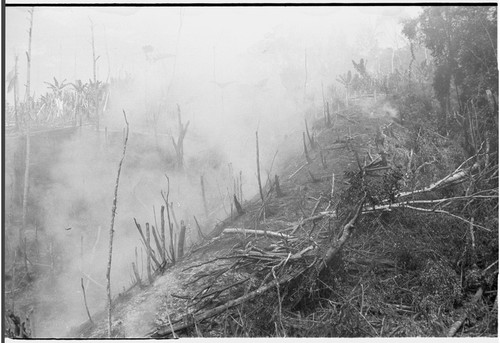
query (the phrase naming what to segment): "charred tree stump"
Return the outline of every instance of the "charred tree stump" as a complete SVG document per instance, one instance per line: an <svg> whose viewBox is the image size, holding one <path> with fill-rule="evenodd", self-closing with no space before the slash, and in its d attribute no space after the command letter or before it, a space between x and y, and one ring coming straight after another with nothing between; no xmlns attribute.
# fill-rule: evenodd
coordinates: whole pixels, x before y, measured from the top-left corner
<svg viewBox="0 0 500 343"><path fill-rule="evenodd" d="M242 183L242 172L240 169L239 176L239 193L240 201L243 202L243 198Z"/></svg>
<svg viewBox="0 0 500 343"><path fill-rule="evenodd" d="M306 142L305 135L304 131L303 134L303 140L304 152L306 160L308 164L312 163L312 161L308 153Z"/></svg>
<svg viewBox="0 0 500 343"><path fill-rule="evenodd" d="M313 183L317 183L317 182L321 181L321 180L314 176L311 171L308 171L308 173L310 176Z"/></svg>
<svg viewBox="0 0 500 343"><path fill-rule="evenodd" d="M208 217L208 208L206 199L205 188L203 175L200 175L200 180L202 196L204 209L205 215L207 219Z"/></svg>
<svg viewBox="0 0 500 343"><path fill-rule="evenodd" d="M259 148L258 132L257 130L256 133L256 155L257 169L257 173L260 196L262 201L263 204L264 202L264 197L262 189L261 179L260 170Z"/></svg>
<svg viewBox="0 0 500 343"><path fill-rule="evenodd" d="M178 241L178 255L177 253L178 258L182 258L183 257L184 249L185 238L186 228L185 224L183 220L181 220L180 231Z"/></svg>
<svg viewBox="0 0 500 343"><path fill-rule="evenodd" d="M245 212L242 208L242 207L237 198L235 194L234 193L233 198L235 206L238 216L240 216L244 214Z"/></svg>
<svg viewBox="0 0 500 343"><path fill-rule="evenodd" d="M314 150L317 146L316 142L314 138L314 132L312 135L310 134L308 126L307 121L308 120L304 119L305 123L305 126L307 135L310 145L311 149Z"/></svg>

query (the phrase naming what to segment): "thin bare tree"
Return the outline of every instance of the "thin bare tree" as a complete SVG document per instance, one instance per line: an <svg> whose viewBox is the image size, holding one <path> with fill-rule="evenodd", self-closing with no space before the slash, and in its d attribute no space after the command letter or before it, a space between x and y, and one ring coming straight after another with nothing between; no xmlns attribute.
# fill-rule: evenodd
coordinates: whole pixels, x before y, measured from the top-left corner
<svg viewBox="0 0 500 343"><path fill-rule="evenodd" d="M128 123L125 111L123 111L125 123L126 123L126 130L123 147L123 151L122 156L119 163L116 181L115 186L113 203L112 207L111 222L109 234L109 250L107 270L106 274L107 282L108 309L108 337L111 338L112 327L111 316L112 308L111 285L110 275L111 273L112 255L114 228L115 215L116 215L117 202L118 188L122 165L125 157L129 133L129 123Z"/></svg>

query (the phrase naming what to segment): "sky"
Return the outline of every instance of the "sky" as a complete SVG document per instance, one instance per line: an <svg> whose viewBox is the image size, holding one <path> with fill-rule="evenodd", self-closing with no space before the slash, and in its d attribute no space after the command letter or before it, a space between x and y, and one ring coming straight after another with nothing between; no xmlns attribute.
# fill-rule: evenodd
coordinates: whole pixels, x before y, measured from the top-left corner
<svg viewBox="0 0 500 343"><path fill-rule="evenodd" d="M142 47L150 44L158 54L167 54L171 56L159 61L169 70L174 62L173 56L177 53L177 70L181 75L185 70L191 74L212 72L215 49L216 65L220 71L220 79L224 81L224 70L234 70L241 59L253 46L277 29L285 32L291 29L297 29L303 45L326 38L340 28L348 28L345 34L352 35L368 26L374 29L379 46L394 46L399 20L406 16L413 15L418 11L416 7L196 7L39 7L35 8L32 44L32 89L39 94L47 90L44 83L55 77L59 80L66 79L71 82L77 79L88 80L92 75L92 58L90 20L94 23L96 53L99 57L98 64L98 79L104 79L126 73L134 75L144 73L145 56ZM19 55L20 79L25 80L26 59L25 54L28 44L28 7L6 7L6 43L5 52L7 72L13 68L15 54Z"/></svg>

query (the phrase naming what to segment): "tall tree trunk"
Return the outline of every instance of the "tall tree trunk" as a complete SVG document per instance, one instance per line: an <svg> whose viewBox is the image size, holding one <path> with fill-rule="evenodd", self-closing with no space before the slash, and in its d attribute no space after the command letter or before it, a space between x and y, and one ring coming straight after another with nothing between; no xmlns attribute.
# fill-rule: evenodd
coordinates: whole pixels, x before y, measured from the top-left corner
<svg viewBox="0 0 500 343"><path fill-rule="evenodd" d="M99 107L98 90L97 79L96 70L97 60L99 57L96 58L95 53L94 31L94 25L91 19L91 42L92 46L93 62L93 74L94 94L95 106L96 126L98 131L99 129Z"/></svg>
<svg viewBox="0 0 500 343"><path fill-rule="evenodd" d="M19 126L18 107L18 61L19 57L16 53L15 60L15 71L14 69L15 74L14 76L15 78L13 92L14 90L14 108L15 124L16 130L19 130L20 124Z"/></svg>
<svg viewBox="0 0 500 343"><path fill-rule="evenodd" d="M26 89L25 100L29 105L31 97L30 88L30 83L31 61L31 47L32 37L33 25L34 7L27 11L30 15L30 26L28 32L29 38L28 47L28 51L26 52L27 58L27 78ZM29 106L29 109L31 109L31 106Z"/></svg>
<svg viewBox="0 0 500 343"><path fill-rule="evenodd" d="M260 170L259 151L259 146L258 131L256 131L256 154L257 170L257 174L259 189L260 196L263 204L264 204L264 197L261 182Z"/></svg>
<svg viewBox="0 0 500 343"><path fill-rule="evenodd" d="M23 201L22 225L20 232L19 233L19 244L21 244L22 238L26 229L26 216L28 208L28 191L29 187L30 169L30 138L29 121L26 121L26 147L24 163L24 178Z"/></svg>

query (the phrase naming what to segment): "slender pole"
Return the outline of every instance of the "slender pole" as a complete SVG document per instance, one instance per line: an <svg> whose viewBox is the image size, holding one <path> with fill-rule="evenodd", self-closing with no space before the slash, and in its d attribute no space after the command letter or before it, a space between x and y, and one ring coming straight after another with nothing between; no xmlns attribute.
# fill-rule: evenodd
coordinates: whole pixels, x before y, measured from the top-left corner
<svg viewBox="0 0 500 343"><path fill-rule="evenodd" d="M19 57L16 53L15 58L15 68L14 72L15 72L14 78L15 77L13 90L14 94L14 106L15 124L16 130L18 130L20 125L19 126L18 107L18 61Z"/></svg>
<svg viewBox="0 0 500 343"><path fill-rule="evenodd" d="M204 209L205 215L208 219L208 208L206 199L205 188L203 175L200 175L200 179L202 195Z"/></svg>
<svg viewBox="0 0 500 343"><path fill-rule="evenodd" d="M94 31L94 25L92 21L93 20L90 20L91 24L91 42L92 46L93 64L93 80L94 90L95 110L96 122L97 130L99 130L99 107L98 90L97 79L96 70L97 60L99 57L96 58L95 53Z"/></svg>
<svg viewBox="0 0 500 343"><path fill-rule="evenodd" d="M160 213L161 231L161 243L163 252L162 255L165 262L166 260L166 246L165 227L165 219L164 215L165 205L164 207L162 204Z"/></svg>
<svg viewBox="0 0 500 343"><path fill-rule="evenodd" d="M33 7L27 11L30 15L30 26L28 32L29 38L28 51L26 52L27 58L27 78L26 89L25 100L29 105L31 99L30 86L31 64L31 49L33 25L34 7Z"/></svg>
<svg viewBox="0 0 500 343"><path fill-rule="evenodd" d="M29 183L29 178L30 170L29 166L30 162L30 130L29 123L31 107L30 79L31 63L31 46L32 38L33 22L34 6L28 11L30 15L29 39L28 51L26 52L27 58L27 78L25 100L27 104L27 116L25 117L26 131L26 148L25 163L24 186L23 192L22 215L22 227L19 233L19 242L21 245L23 233L26 228L26 223L27 203Z"/></svg>
<svg viewBox="0 0 500 343"><path fill-rule="evenodd" d="M25 158L25 162L24 185L23 193L22 212L22 230L20 230L20 236L26 228L27 202L28 198L29 180L30 170L29 166L30 164L30 138L29 121L26 121L26 135Z"/></svg>
<svg viewBox="0 0 500 343"><path fill-rule="evenodd" d="M151 256L152 252L150 238L150 230L149 223L146 223L146 241L148 253L147 256L147 274L149 283L152 284L153 280L151 272Z"/></svg>
<svg viewBox="0 0 500 343"><path fill-rule="evenodd" d="M307 163L310 164L312 161L310 157L309 156L307 149L306 142L305 134L303 131L303 141L304 151Z"/></svg>
<svg viewBox="0 0 500 343"><path fill-rule="evenodd" d="M184 248L185 238L186 228L185 224L183 220L181 220L180 231L178 241L178 255L177 253L178 258L182 258L184 254Z"/></svg>
<svg viewBox="0 0 500 343"><path fill-rule="evenodd" d="M108 337L111 338L111 331L112 326L111 317L112 306L111 287L111 282L110 278L111 274L112 254L113 243L114 229L114 224L116 213L117 204L117 200L119 181L122 166L125 156L129 133L129 123L128 123L125 111L123 111L125 123L126 123L126 133L124 141L122 157L119 163L116 181L112 209L109 240L109 246L108 263L106 275L107 281L108 310Z"/></svg>
<svg viewBox="0 0 500 343"><path fill-rule="evenodd" d="M92 326L94 323L91 316L88 306L87 302L86 293L83 281L83 278L81 278L81 286L83 294L85 309L86 307L86 312L90 322L91 322Z"/></svg>
<svg viewBox="0 0 500 343"><path fill-rule="evenodd" d="M240 200L243 204L244 199L243 201L242 179L242 172L240 169L239 176L239 184L240 190L239 188L240 196Z"/></svg>
<svg viewBox="0 0 500 343"><path fill-rule="evenodd" d="M259 151L258 130L257 132L256 130L256 152L257 170L258 181L260 196L263 203L264 203L264 197L262 189L261 180L260 170Z"/></svg>

